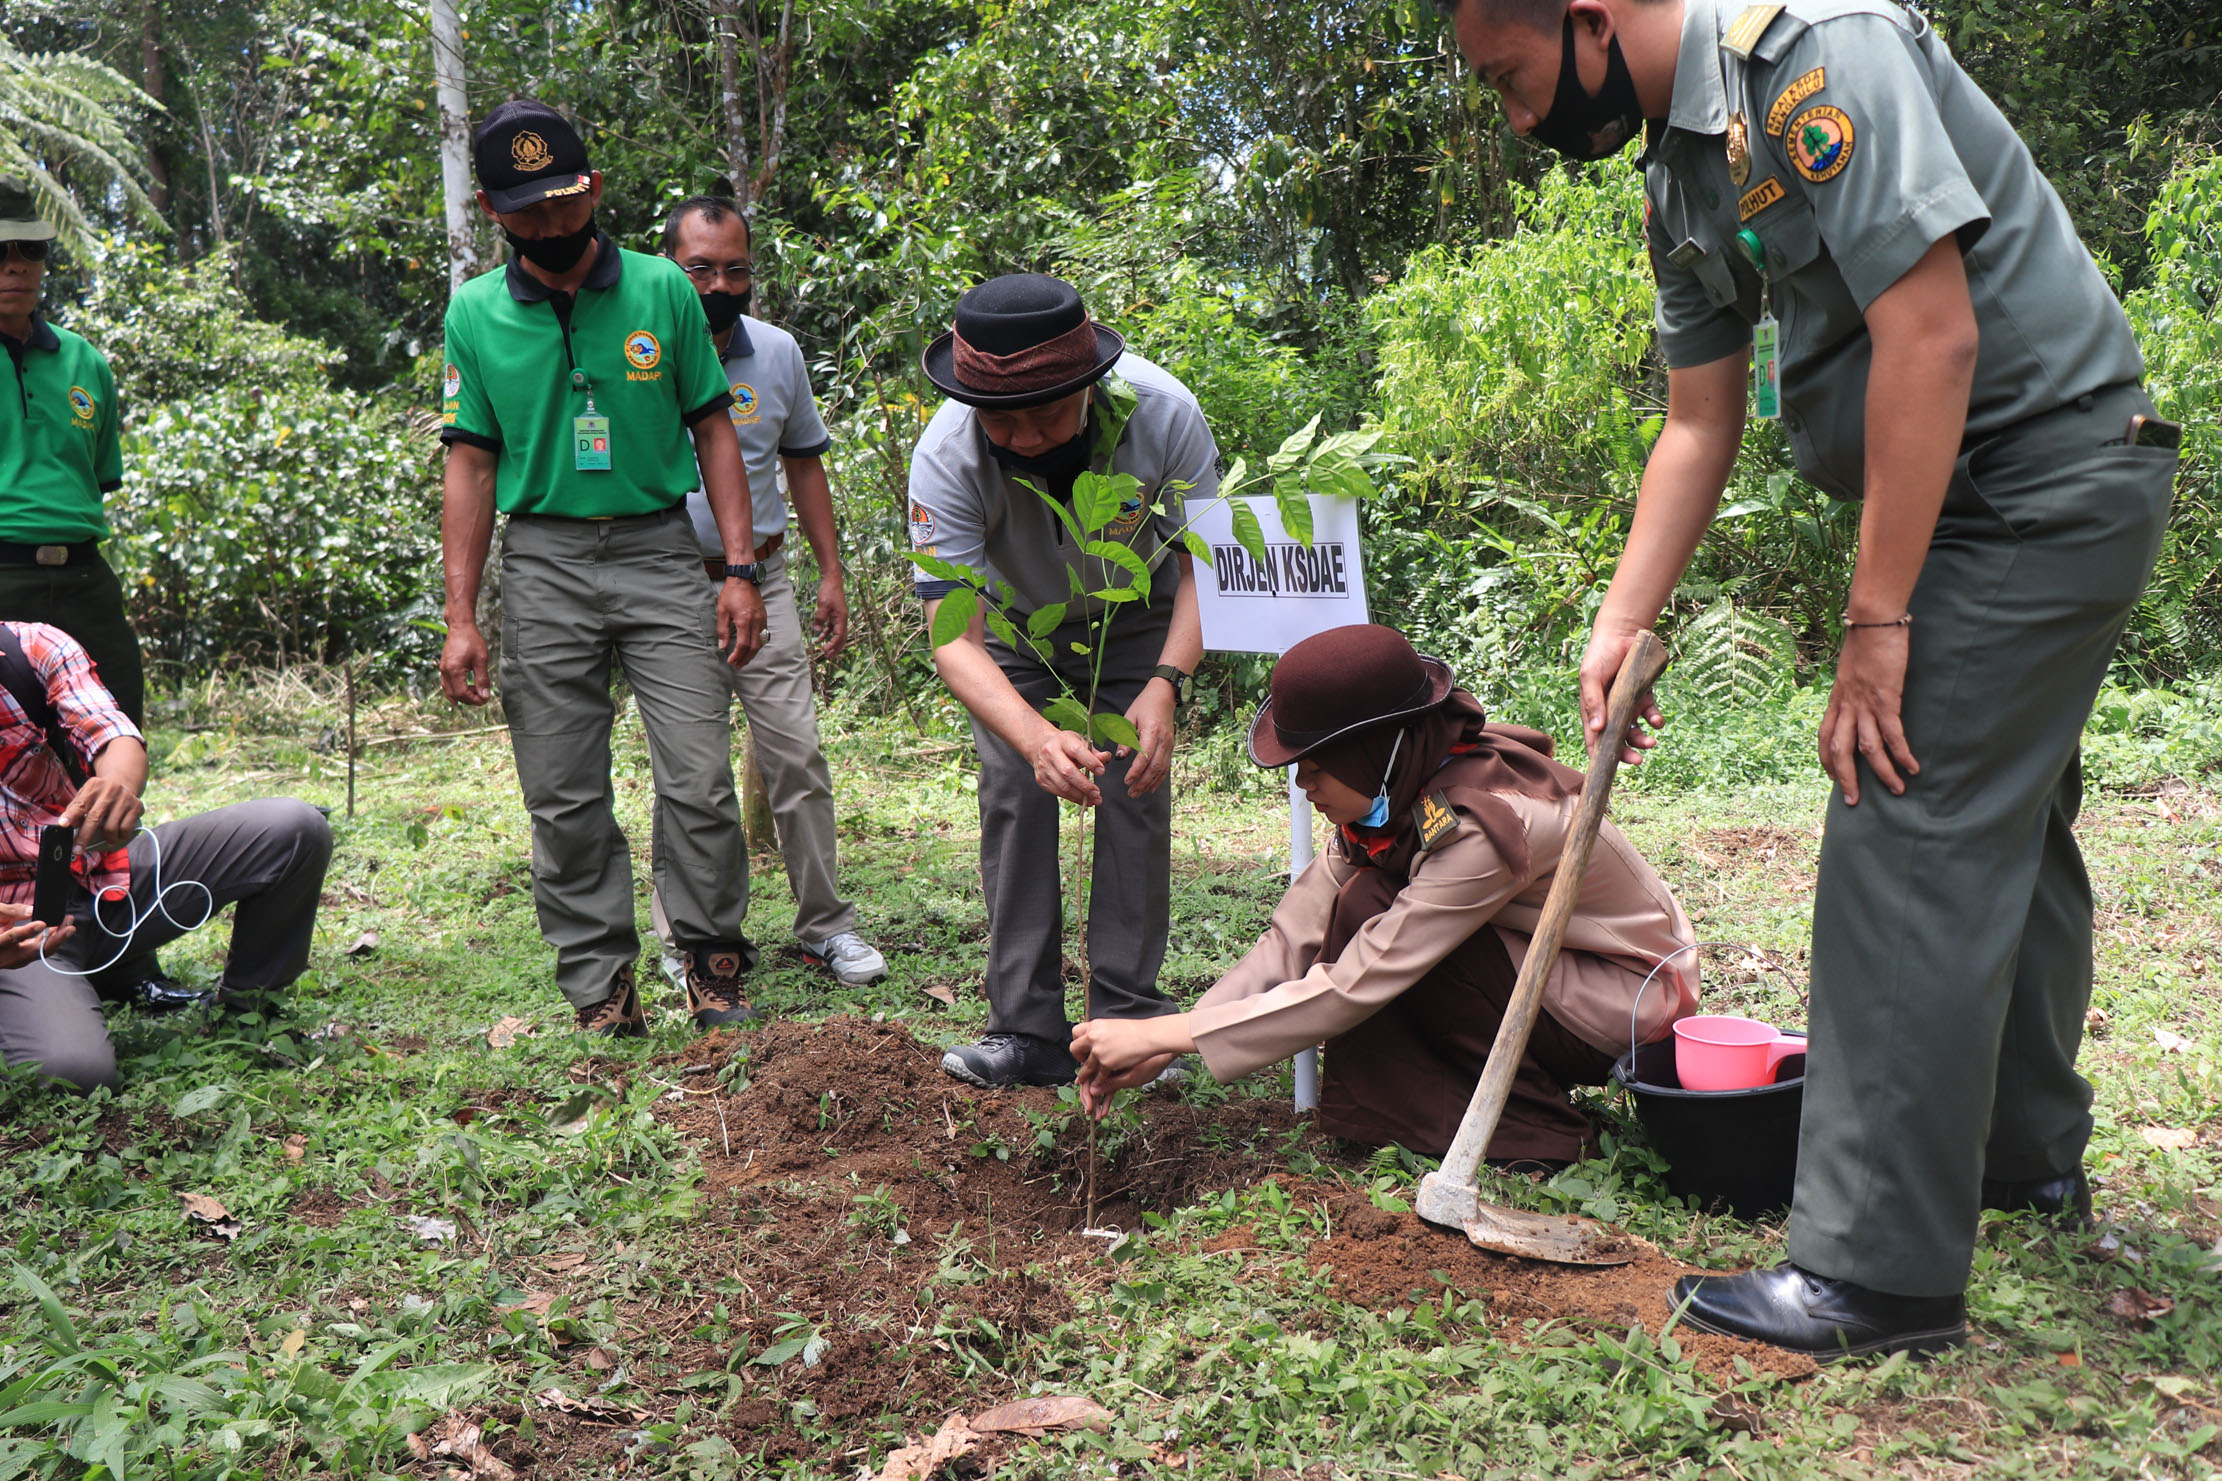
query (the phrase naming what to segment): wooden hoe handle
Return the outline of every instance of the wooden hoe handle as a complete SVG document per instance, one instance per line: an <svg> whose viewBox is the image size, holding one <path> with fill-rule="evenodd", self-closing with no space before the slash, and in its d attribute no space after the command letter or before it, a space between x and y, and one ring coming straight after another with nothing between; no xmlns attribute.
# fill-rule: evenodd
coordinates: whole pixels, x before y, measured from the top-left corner
<svg viewBox="0 0 2222 1481"><path fill-rule="evenodd" d="M1442 1163L1442 1179L1458 1187L1470 1186L1502 1114L1538 1014L1543 986L1555 965L1606 810L1613 781L1638 703L1667 665L1666 649L1654 634L1643 631L1629 650L1611 689L1605 725L1591 755L1575 817L1535 931L1485 1067L1454 1140Z"/></svg>

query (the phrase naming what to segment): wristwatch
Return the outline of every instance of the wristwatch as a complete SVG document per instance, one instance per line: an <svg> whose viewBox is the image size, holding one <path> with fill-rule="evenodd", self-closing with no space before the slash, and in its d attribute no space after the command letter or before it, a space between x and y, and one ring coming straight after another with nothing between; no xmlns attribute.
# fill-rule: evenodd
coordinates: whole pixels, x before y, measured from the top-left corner
<svg viewBox="0 0 2222 1481"><path fill-rule="evenodd" d="M761 583L761 564L753 561L744 563L726 562L724 569L724 579L729 580L741 580L760 587Z"/></svg>
<svg viewBox="0 0 2222 1481"><path fill-rule="evenodd" d="M1189 698L1191 683L1191 675L1170 664L1160 664L1153 669L1151 676L1166 680L1174 690L1177 707L1185 706Z"/></svg>

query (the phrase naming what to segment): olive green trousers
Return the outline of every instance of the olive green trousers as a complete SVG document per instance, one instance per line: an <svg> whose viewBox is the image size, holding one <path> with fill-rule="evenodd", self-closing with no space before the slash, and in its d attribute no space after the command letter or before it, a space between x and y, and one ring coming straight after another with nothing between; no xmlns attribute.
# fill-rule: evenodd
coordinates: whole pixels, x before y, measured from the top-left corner
<svg viewBox="0 0 2222 1481"><path fill-rule="evenodd" d="M1814 920L1811 1037L1788 1256L1810 1272L1916 1298L1963 1291L1979 1222L1981 1179L2037 1180L2077 1168L2091 1127L2091 1088L2074 1069L2092 984L2092 894L2072 830L2081 800L2080 734L2128 617L2148 579L2171 505L2175 453L2120 443L2131 412L2152 410L2141 390L2125 384L2032 419L1966 450L1957 464L1911 606L1914 621L1901 715L1920 771L1895 798L1864 768L1857 806L1832 796L1821 853Z"/></svg>

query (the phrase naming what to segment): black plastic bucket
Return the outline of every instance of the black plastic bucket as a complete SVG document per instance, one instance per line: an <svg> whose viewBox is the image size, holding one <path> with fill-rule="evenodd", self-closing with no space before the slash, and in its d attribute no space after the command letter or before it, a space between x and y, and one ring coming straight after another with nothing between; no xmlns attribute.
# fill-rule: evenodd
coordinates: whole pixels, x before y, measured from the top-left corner
<svg viewBox="0 0 2222 1481"><path fill-rule="evenodd" d="M1709 1210L1723 1210L1748 1221L1767 1217L1789 1207L1793 1194L1806 1055L1793 1054L1780 1061L1773 1084L1733 1091L1690 1091L1680 1087L1673 1035L1650 1045L1635 1046L1636 1008L1649 985L1675 957L1707 947L1734 947L1734 942L1692 942L1658 962L1639 989L1630 1012L1630 1051L1615 1063L1612 1079L1630 1092L1640 1123L1668 1163L1669 1190ZM1780 974L1797 991L1795 979L1753 947L1742 947L1756 964Z"/></svg>
<svg viewBox="0 0 2222 1481"><path fill-rule="evenodd" d="M1681 1089L1675 1067L1675 1042L1670 1038L1635 1049L1615 1063L1612 1078L1630 1092L1640 1123L1668 1163L1667 1183L1676 1195L1693 1199L1701 1208L1723 1209L1744 1220L1767 1217L1789 1206L1793 1189L1806 1057L1800 1053L1783 1059L1774 1084L1744 1090L1699 1092Z"/></svg>

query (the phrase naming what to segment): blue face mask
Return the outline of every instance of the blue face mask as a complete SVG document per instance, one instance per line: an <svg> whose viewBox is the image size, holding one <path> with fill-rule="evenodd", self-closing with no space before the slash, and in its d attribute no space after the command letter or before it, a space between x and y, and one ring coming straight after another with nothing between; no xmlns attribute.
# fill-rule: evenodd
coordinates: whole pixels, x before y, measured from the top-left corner
<svg viewBox="0 0 2222 1481"><path fill-rule="evenodd" d="M1389 812L1389 802L1387 790L1396 760L1401 748L1402 732L1397 737L1378 793L1367 813L1356 822L1355 826L1378 830L1386 824Z"/></svg>

